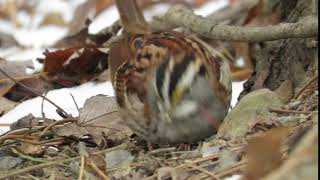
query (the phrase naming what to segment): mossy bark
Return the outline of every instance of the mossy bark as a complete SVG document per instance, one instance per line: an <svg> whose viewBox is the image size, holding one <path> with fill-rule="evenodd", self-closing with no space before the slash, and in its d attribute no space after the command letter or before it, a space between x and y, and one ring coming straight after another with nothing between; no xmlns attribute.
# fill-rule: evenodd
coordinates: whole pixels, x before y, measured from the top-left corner
<svg viewBox="0 0 320 180"><path fill-rule="evenodd" d="M310 38L308 39L289 39L273 41L263 43L259 43L260 47L255 56L255 61L256 63L254 75L245 83L241 97L246 94L252 91L263 88L267 88L274 90L279 87L282 82L286 80L291 80L296 90L312 77L318 74L318 56L317 52L318 46L318 38ZM281 22L296 22L308 17L317 15L318 9L316 5L319 0L282 0L277 6L281 13Z"/></svg>

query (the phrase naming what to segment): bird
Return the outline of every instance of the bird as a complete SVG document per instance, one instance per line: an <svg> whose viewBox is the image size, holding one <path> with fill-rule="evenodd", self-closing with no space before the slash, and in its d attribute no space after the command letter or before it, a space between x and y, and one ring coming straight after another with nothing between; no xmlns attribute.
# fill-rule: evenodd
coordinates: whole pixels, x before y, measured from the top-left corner
<svg viewBox="0 0 320 180"><path fill-rule="evenodd" d="M200 39L185 35L179 32L173 31L153 31L149 24L145 20L142 12L135 0L116 0L116 5L118 10L123 31L121 38L110 45L108 62L113 86L120 116L123 121L135 134L151 143L164 144L191 143L203 140L216 133L221 123L229 110L231 98L231 77L229 67L222 54L212 49Z"/></svg>

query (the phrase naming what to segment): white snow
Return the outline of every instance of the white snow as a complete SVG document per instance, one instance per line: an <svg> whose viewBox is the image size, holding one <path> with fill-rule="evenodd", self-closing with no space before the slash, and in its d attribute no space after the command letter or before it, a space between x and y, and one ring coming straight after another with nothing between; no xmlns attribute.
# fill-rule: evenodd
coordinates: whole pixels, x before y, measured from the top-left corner
<svg viewBox="0 0 320 180"><path fill-rule="evenodd" d="M228 177L223 180L238 180L242 179L242 176L240 175L235 175Z"/></svg>

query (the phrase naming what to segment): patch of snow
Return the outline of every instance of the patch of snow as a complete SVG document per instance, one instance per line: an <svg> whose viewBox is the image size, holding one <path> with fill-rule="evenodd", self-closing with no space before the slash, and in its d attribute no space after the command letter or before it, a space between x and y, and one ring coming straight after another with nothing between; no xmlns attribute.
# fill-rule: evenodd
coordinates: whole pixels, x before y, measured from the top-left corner
<svg viewBox="0 0 320 180"><path fill-rule="evenodd" d="M72 98L70 94L74 96L76 102L80 109L82 107L87 99L93 96L101 94L110 96L114 96L114 92L112 86L110 82L98 83L89 82L79 86L71 88L66 88L55 90L49 91L49 93L45 96L63 109L68 113L74 116L79 116L78 112ZM42 117L41 109L42 99L41 97L37 97L26 101L20 104L13 110L0 117L0 124L5 124L12 123L21 118L29 114L30 113L37 117ZM56 120L62 119L56 112L56 108L48 102L44 101L44 113L47 118L58 119Z"/></svg>
<svg viewBox="0 0 320 180"><path fill-rule="evenodd" d="M233 82L232 85L232 94L231 107L234 107L238 101L238 98L243 89L243 84L247 81L242 81L240 82Z"/></svg>
<svg viewBox="0 0 320 180"><path fill-rule="evenodd" d="M99 14L92 22L89 27L89 33L95 34L96 33L97 33L104 28L107 27L111 26L113 23L119 19L119 15L115 6L112 6L110 7Z"/></svg>
<svg viewBox="0 0 320 180"><path fill-rule="evenodd" d="M238 180L242 179L242 176L240 175L235 175L228 177L223 180Z"/></svg>
<svg viewBox="0 0 320 180"><path fill-rule="evenodd" d="M5 133L6 132L10 130L10 128L8 127L0 127L0 135Z"/></svg>
<svg viewBox="0 0 320 180"><path fill-rule="evenodd" d="M201 7L195 10L194 9L195 14L203 16L206 16L222 8L223 8L229 4L229 1L227 0L214 0Z"/></svg>
<svg viewBox="0 0 320 180"><path fill-rule="evenodd" d="M47 25L49 26L40 27L42 28L32 30L26 29L17 30L14 36L19 43L25 46L31 46L29 47L39 48L44 46L48 46L52 44L58 40L63 38L66 34L68 31L67 27L59 27L51 25Z"/></svg>

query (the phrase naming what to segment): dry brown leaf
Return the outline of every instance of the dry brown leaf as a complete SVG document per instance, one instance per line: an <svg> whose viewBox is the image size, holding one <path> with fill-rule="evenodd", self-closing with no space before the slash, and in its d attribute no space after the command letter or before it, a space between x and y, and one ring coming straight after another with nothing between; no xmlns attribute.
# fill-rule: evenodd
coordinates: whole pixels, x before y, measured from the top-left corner
<svg viewBox="0 0 320 180"><path fill-rule="evenodd" d="M246 68L241 68L237 67L232 64L231 63L230 67L232 79L232 81L243 81L248 79L252 75L253 71L252 69Z"/></svg>
<svg viewBox="0 0 320 180"><path fill-rule="evenodd" d="M14 102L2 97L0 97L0 118L2 114L4 114L9 111L13 109L17 104L18 103Z"/></svg>
<svg viewBox="0 0 320 180"><path fill-rule="evenodd" d="M277 123L277 122L271 115L271 114L267 116L265 114L264 116L260 115L255 116L255 120L249 124L249 132L255 132L255 130L259 125L263 127L268 129L276 127Z"/></svg>
<svg viewBox="0 0 320 180"><path fill-rule="evenodd" d="M17 146L15 146L16 150L20 151L20 153L22 153L26 155L37 156L41 156L43 154L44 150L41 145L36 145L22 142Z"/></svg>
<svg viewBox="0 0 320 180"><path fill-rule="evenodd" d="M41 76L37 75L32 75L34 76L21 77L23 78L17 79L17 81L34 90L34 92L39 93L37 94L42 94L52 89L57 88L59 87L55 85L45 81ZM3 97L5 97L13 101L19 102L17 101L25 100L29 98L36 97L37 95L23 87L18 84L15 84L6 89L8 91L0 91L2 93Z"/></svg>
<svg viewBox="0 0 320 180"><path fill-rule="evenodd" d="M4 59L0 58L0 68L11 76L11 77L15 78L19 77L23 77L27 76L26 69L29 68L33 68L33 64L31 60L29 61L17 62L19 61L7 61ZM8 78L1 73L0 74L0 80L6 79Z"/></svg>
<svg viewBox="0 0 320 180"><path fill-rule="evenodd" d="M90 12L94 6L95 5L94 1L90 0L86 0L86 1L78 6L75 11L73 17L70 24L69 25L69 29L68 36L74 35L81 31L83 28L87 27L86 22L87 19Z"/></svg>
<svg viewBox="0 0 320 180"><path fill-rule="evenodd" d="M119 115L117 111L117 106L114 97L107 97L103 95L98 95L87 100L84 106L80 112L80 121L76 124L70 124L66 125L62 128L57 129L56 132L59 136L74 136L80 138L86 135L90 135L93 139L95 143L99 145L103 142L104 136L108 139L115 140L121 140L130 136L132 133L121 121Z"/></svg>
<svg viewBox="0 0 320 180"><path fill-rule="evenodd" d="M269 131L262 136L254 138L250 141L247 149L248 163L245 172L245 176L246 180L254 180L259 179L269 173L273 170L277 168L281 165L282 161L283 154L281 152L281 147L285 139L289 134L289 128L276 128L278 129L273 129Z"/></svg>
<svg viewBox="0 0 320 180"><path fill-rule="evenodd" d="M302 136L297 145L294 149L292 153L289 155L287 160L283 163L281 167L261 179L265 180L269 180L304 179L318 179L318 156L319 152L318 147L319 140L318 135L319 134L318 129L318 125L313 126L306 134Z"/></svg>
<svg viewBox="0 0 320 180"><path fill-rule="evenodd" d="M24 82L29 83L38 78L37 76L31 75L26 74L26 68L33 68L32 65L33 65L32 61L16 62L7 61L3 59L0 58L0 68L5 72L11 77L20 82ZM22 99L18 97L19 95L20 97L21 93L25 93L25 90L22 90L22 88L17 87L17 85L11 80L6 76L4 74L0 73L0 96L3 96L8 98L11 100L17 101ZM10 98L11 96L12 94L13 96L17 95L18 98ZM29 95L25 94L25 96L33 96L29 94L31 93L27 94ZM33 85L37 84L38 82L36 83L30 83ZM39 88L38 84L36 87Z"/></svg>
<svg viewBox="0 0 320 180"><path fill-rule="evenodd" d="M31 114L29 114L21 118L15 122L10 125L10 129L13 130L24 128L30 128L36 126L44 125L48 125L54 122L53 120L47 119L43 120L43 119L36 118Z"/></svg>
<svg viewBox="0 0 320 180"><path fill-rule="evenodd" d="M95 78L107 68L107 63L108 55L97 47L90 46L92 47L67 48L69 49L54 51L56 52L45 52L44 67L42 72L42 76L50 82L54 82L63 86L67 87L81 84L89 81Z"/></svg>
<svg viewBox="0 0 320 180"><path fill-rule="evenodd" d="M278 12L276 7L279 0L259 0L255 6L249 10L248 14L244 23L243 24L243 25L250 26L263 26L276 24L280 22L280 13Z"/></svg>

